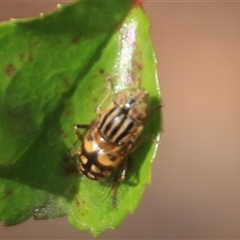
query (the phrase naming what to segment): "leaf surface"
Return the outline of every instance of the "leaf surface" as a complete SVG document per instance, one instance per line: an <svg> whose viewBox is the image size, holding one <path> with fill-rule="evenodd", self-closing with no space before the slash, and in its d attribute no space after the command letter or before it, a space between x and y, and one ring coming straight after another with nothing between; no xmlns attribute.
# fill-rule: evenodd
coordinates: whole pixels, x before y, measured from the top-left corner
<svg viewBox="0 0 240 240"><path fill-rule="evenodd" d="M81 230L90 230L96 235L100 233L109 227L114 228L119 224L127 213L135 211L144 190L145 184L150 183L151 169L151 162L155 155L157 144L151 140L145 141L131 157L131 165L127 173L127 179L118 189L118 207L114 209L111 203L111 182L104 184L90 181L76 172L76 161L67 157L70 149L75 146L76 138L73 129L74 123L90 123L96 116L95 109L108 92L108 83L105 78L111 76L114 84L113 93L125 88L135 86L140 81L142 87L151 93L151 106L156 106L160 104L160 93L157 79L155 59L148 32L148 21L139 5L134 5L131 0L125 1L83 1L63 7L58 11L40 18L1 23L0 28L0 60L1 64L0 77L0 179L0 219L8 226L20 223L33 216L37 219L42 219L68 215L70 223L75 227ZM158 111L154 111L143 134L152 139L158 139L160 130L160 117Z"/></svg>

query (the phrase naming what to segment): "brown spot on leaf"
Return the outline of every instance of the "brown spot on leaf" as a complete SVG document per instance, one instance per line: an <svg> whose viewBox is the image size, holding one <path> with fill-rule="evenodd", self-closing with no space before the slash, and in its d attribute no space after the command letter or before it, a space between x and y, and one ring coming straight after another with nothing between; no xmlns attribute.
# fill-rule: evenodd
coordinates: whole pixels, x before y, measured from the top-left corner
<svg viewBox="0 0 240 240"><path fill-rule="evenodd" d="M100 89L101 94L102 93L106 93L108 89L108 87L104 87Z"/></svg>
<svg viewBox="0 0 240 240"><path fill-rule="evenodd" d="M71 193L76 195L77 193L78 195L78 190L77 186L72 186L70 189L70 191ZM77 201L79 200L77 199L76 199Z"/></svg>
<svg viewBox="0 0 240 240"><path fill-rule="evenodd" d="M106 72L102 69L99 70L100 74L104 74Z"/></svg>
<svg viewBox="0 0 240 240"><path fill-rule="evenodd" d="M143 65L141 64L137 64L136 66L139 71L142 71L143 67Z"/></svg>
<svg viewBox="0 0 240 240"><path fill-rule="evenodd" d="M79 43L80 39L80 35L78 35L74 37L73 36L72 43L75 44Z"/></svg>
<svg viewBox="0 0 240 240"><path fill-rule="evenodd" d="M7 66L5 71L8 76L13 76L16 71L16 69L14 65L12 64L14 63L9 63L8 66Z"/></svg>
<svg viewBox="0 0 240 240"><path fill-rule="evenodd" d="M13 190L9 190L2 198L2 199L7 200L8 198L12 196L14 191Z"/></svg>
<svg viewBox="0 0 240 240"><path fill-rule="evenodd" d="M69 117L73 115L71 114L73 114L71 110L67 109L66 109L64 113L64 117L65 116Z"/></svg>
<svg viewBox="0 0 240 240"><path fill-rule="evenodd" d="M80 206L80 203L78 199L76 197L75 201L77 206Z"/></svg>
<svg viewBox="0 0 240 240"><path fill-rule="evenodd" d="M92 85L88 85L88 89L91 93L92 91Z"/></svg>
<svg viewBox="0 0 240 240"><path fill-rule="evenodd" d="M61 134L61 138L65 138L69 137L69 134L66 132L62 132Z"/></svg>
<svg viewBox="0 0 240 240"><path fill-rule="evenodd" d="M24 53L20 53L19 56L21 62L23 63L24 61Z"/></svg>
<svg viewBox="0 0 240 240"><path fill-rule="evenodd" d="M31 54L29 54L28 58L29 62L32 62L34 59L33 55Z"/></svg>
<svg viewBox="0 0 240 240"><path fill-rule="evenodd" d="M65 86L68 87L70 86L70 82L69 78L64 78L63 81Z"/></svg>

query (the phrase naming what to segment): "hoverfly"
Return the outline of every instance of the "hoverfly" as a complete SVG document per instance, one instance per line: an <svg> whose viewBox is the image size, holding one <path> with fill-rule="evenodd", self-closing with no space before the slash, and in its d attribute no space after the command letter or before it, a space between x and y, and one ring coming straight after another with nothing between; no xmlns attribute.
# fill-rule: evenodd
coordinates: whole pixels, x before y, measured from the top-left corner
<svg viewBox="0 0 240 240"><path fill-rule="evenodd" d="M125 89L113 95L111 103L103 110L99 107L97 109L97 118L90 124L76 124L74 129L78 138L82 143L81 149L77 152L78 158L78 168L81 173L91 180L99 181L107 179L117 170L117 174L114 177L112 186L113 192L113 205L116 206L117 185L124 180L126 173L128 164L129 156L135 149L138 145L139 138L144 128L145 121L148 116L149 102L148 92L139 88L134 88L132 89ZM79 128L83 128L86 130L84 134L80 134Z"/></svg>

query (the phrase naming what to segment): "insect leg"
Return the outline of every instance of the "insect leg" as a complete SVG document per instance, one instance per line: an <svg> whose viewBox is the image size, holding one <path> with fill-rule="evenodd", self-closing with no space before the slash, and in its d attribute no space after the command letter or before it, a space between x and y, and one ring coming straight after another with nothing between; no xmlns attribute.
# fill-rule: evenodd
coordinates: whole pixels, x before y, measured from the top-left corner
<svg viewBox="0 0 240 240"><path fill-rule="evenodd" d="M127 159L126 159L122 165L120 170L116 177L114 178L112 186L113 195L112 198L112 203L113 207L117 208L117 192L119 184L120 183L124 181L126 174L128 162Z"/></svg>
<svg viewBox="0 0 240 240"><path fill-rule="evenodd" d="M83 135L80 133L79 128L83 128L86 129L90 127L92 125L90 124L76 124L74 127L75 134L77 135L78 139L82 141L83 139Z"/></svg>
<svg viewBox="0 0 240 240"><path fill-rule="evenodd" d="M162 104L158 105L154 107L149 111L152 112L158 109L160 109L165 105L160 105Z"/></svg>
<svg viewBox="0 0 240 240"><path fill-rule="evenodd" d="M109 84L108 87L108 93L100 103L97 108L96 111L98 115L101 115L102 112L101 107L104 103L110 96L112 92L113 87L113 83L112 82L111 77L106 77L107 80Z"/></svg>
<svg viewBox="0 0 240 240"><path fill-rule="evenodd" d="M161 112L163 105L160 104L160 105L155 106L150 109L149 108L148 115L144 121L145 124L148 124L150 122L150 118L155 114L153 113L157 110L160 110Z"/></svg>

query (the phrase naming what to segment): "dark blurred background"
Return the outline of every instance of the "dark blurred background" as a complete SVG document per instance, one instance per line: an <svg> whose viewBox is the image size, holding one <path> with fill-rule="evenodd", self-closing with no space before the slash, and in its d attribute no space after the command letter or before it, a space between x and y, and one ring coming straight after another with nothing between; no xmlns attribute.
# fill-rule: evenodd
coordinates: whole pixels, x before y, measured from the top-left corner
<svg viewBox="0 0 240 240"><path fill-rule="evenodd" d="M153 167L152 185L147 186L144 196L136 212L128 216L118 229L107 231L98 238L103 239L129 239L199 238L240 238L240 106L240 3L232 1L203 1L149 1L144 2L144 8L151 22L151 32L158 61L159 77L163 96L164 132L162 139L163 143L154 162ZM53 220L41 221L30 220L20 225L8 228L0 226L0 238L5 239L45 239L94 239L91 234L78 232L69 225L66 218L59 218ZM46 12L56 9L56 4L64 1L33 1L29 2L17 1L0 1L0 21L16 18L36 16L41 12Z"/></svg>

